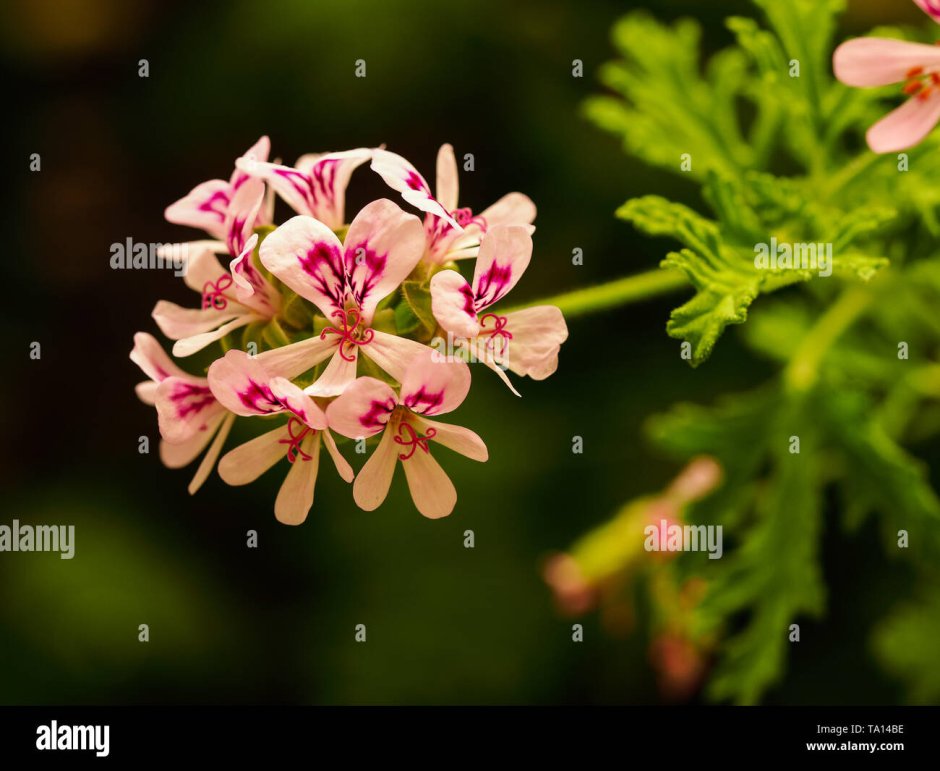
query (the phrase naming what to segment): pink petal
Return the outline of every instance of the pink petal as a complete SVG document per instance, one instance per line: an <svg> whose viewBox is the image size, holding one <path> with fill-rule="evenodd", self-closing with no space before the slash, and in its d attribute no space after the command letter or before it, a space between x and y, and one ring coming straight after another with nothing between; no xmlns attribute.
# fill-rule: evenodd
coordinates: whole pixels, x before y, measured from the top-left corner
<svg viewBox="0 0 940 771"><path fill-rule="evenodd" d="M892 153L907 149L919 143L932 131L940 118L940 91L934 89L927 98L913 97L873 126L867 131L867 142L874 153Z"/></svg>
<svg viewBox="0 0 940 771"><path fill-rule="evenodd" d="M135 385L135 392L139 399L144 403L152 406L155 404L156 392L159 383L151 380L152 381L144 381Z"/></svg>
<svg viewBox="0 0 940 771"><path fill-rule="evenodd" d="M216 462L234 421L234 415L227 415L223 421L210 447L199 466L187 489L190 495L195 494L208 477Z"/></svg>
<svg viewBox="0 0 940 771"><path fill-rule="evenodd" d="M353 490L354 499L357 505L364 510L371 511L377 508L386 498L393 476L398 457L399 445L394 443L392 430L385 430L378 446L369 458L355 479Z"/></svg>
<svg viewBox="0 0 940 771"><path fill-rule="evenodd" d="M260 245L260 258L264 266L295 292L315 304L329 320L336 311L344 310L345 288L346 281L342 245L334 233L324 224L308 216L296 216L289 220L268 236Z"/></svg>
<svg viewBox="0 0 940 771"><path fill-rule="evenodd" d="M274 414L290 408L305 422L309 419L323 426L322 412L301 390L282 378L274 378L259 361L259 357L252 357L242 351L231 350L210 366L208 373L208 384L218 401L236 415L249 416Z"/></svg>
<svg viewBox="0 0 940 771"><path fill-rule="evenodd" d="M459 226L444 206L433 197L429 185L412 164L399 155L380 149L374 151L371 166L372 170L379 174L391 188L401 193L406 201L419 209L442 218L459 230Z"/></svg>
<svg viewBox="0 0 940 771"><path fill-rule="evenodd" d="M937 0L914 0L915 3L937 22L940 23L940 2Z"/></svg>
<svg viewBox="0 0 940 771"><path fill-rule="evenodd" d="M287 446L280 441L286 436L285 426L281 426L259 436L228 452L219 462L218 471L223 481L232 486L244 485L252 482L286 456Z"/></svg>
<svg viewBox="0 0 940 771"><path fill-rule="evenodd" d="M173 340L177 340L192 336L216 329L223 324L239 317L244 313L244 309L236 305L230 303L225 310L217 310L213 308L201 309L185 308L167 301L159 301L153 310L151 315L164 335Z"/></svg>
<svg viewBox="0 0 940 771"><path fill-rule="evenodd" d="M186 373L173 362L156 339L151 334L141 332L134 335L134 347L130 354L130 358L151 380L159 382L170 376L187 377Z"/></svg>
<svg viewBox="0 0 940 771"><path fill-rule="evenodd" d="M277 291L254 266L252 259L252 254L259 240L258 234L253 234L246 242L242 251L230 264L229 268L235 285L235 292L239 302L251 309L261 316L268 318L275 316L280 304L280 298Z"/></svg>
<svg viewBox="0 0 940 771"><path fill-rule="evenodd" d="M310 434L302 441L300 448L311 460L304 460L299 458L292 465L280 489L275 502L275 516L282 524L299 525L305 520L313 503L314 489L318 471L320 442L317 436Z"/></svg>
<svg viewBox="0 0 940 771"><path fill-rule="evenodd" d="M858 38L844 43L837 48L833 57L834 76L847 85L857 87L875 87L904 82L912 71L919 68L931 69L940 66L940 49L934 46L897 40L877 38Z"/></svg>
<svg viewBox="0 0 940 771"><path fill-rule="evenodd" d="M252 164L239 162L239 169L267 181L276 192L299 214L309 215L324 223L330 230L338 230L345 224L344 213L345 193L352 172L372 156L370 149L360 148L354 150L316 155L306 155L297 160L296 169L279 164L261 163Z"/></svg>
<svg viewBox="0 0 940 771"><path fill-rule="evenodd" d="M344 244L345 272L349 279L349 290L361 310L363 323L369 324L378 302L396 289L420 261L425 247L424 231L419 219L402 211L397 205L385 198L366 205L351 222Z"/></svg>
<svg viewBox="0 0 940 771"><path fill-rule="evenodd" d="M339 349L334 353L327 366L313 384L306 388L305 392L311 396L326 397L339 396L356 378L358 355L358 348L350 345L350 351L343 351Z"/></svg>
<svg viewBox="0 0 940 771"><path fill-rule="evenodd" d="M442 207L448 212L457 209L459 190L458 169L453 148L451 144L445 144L440 147L437 157L436 168L436 196Z"/></svg>
<svg viewBox="0 0 940 771"><path fill-rule="evenodd" d="M478 215L483 219L488 230L500 225L530 225L536 217L537 211L536 206L528 196L518 192L511 192L501 198ZM534 227L528 233L534 232Z"/></svg>
<svg viewBox="0 0 940 771"><path fill-rule="evenodd" d="M497 357L498 363L502 363L517 374L539 380L545 379L557 370L560 345L567 339L568 331L563 315L556 306L538 306L506 314L506 330L512 334L512 338L508 341L505 357Z"/></svg>
<svg viewBox="0 0 940 771"><path fill-rule="evenodd" d="M161 435L168 442L184 442L197 433L208 431L216 418L225 412L224 407L215 399L206 381L189 377L183 378L172 376L162 381L156 391L155 403Z"/></svg>
<svg viewBox="0 0 940 771"><path fill-rule="evenodd" d="M257 142L236 161L236 168L233 172L230 179L230 184L233 190L237 191L250 177L248 174L238 168L238 164L250 165L254 163L263 163L267 161L270 151L270 139L266 136L261 136Z"/></svg>
<svg viewBox="0 0 940 771"><path fill-rule="evenodd" d="M235 193L229 206L225 222L226 242L230 256L237 256L242 252L255 224L257 216L263 202L265 193L265 187L262 181L255 179L248 179Z"/></svg>
<svg viewBox="0 0 940 771"><path fill-rule="evenodd" d="M231 198L231 189L229 181L214 179L198 185L187 195L169 206L165 211L165 218L171 223L188 226L204 230L217 239L225 239L225 218Z"/></svg>
<svg viewBox="0 0 940 771"><path fill-rule="evenodd" d="M501 225L487 231L481 246L474 273L473 284L475 309L478 313L504 297L518 281L528 266L532 253L532 239L525 226L507 226Z"/></svg>
<svg viewBox="0 0 940 771"><path fill-rule="evenodd" d="M219 340L239 328L247 325L261 318L252 314L246 313L211 331L199 334L177 340L172 349L174 355L181 358L189 356L201 350L210 344Z"/></svg>
<svg viewBox="0 0 940 771"><path fill-rule="evenodd" d="M400 403L415 413L422 415L436 415L446 413L455 409L463 402L470 388L471 376L469 368L466 363L459 361L437 361L437 352L426 347L423 352L412 359L401 382Z"/></svg>
<svg viewBox="0 0 940 771"><path fill-rule="evenodd" d="M216 256L217 253L227 252L227 246L222 242L204 241L167 245L164 250L184 249L189 258L186 263L186 269L183 277L185 285L202 295L207 288L207 284L216 284L223 278L229 275Z"/></svg>
<svg viewBox="0 0 940 771"><path fill-rule="evenodd" d="M335 336L330 336L326 338L314 337L258 354L253 357L272 377L279 376L291 379L295 378L314 367L332 355L338 345Z"/></svg>
<svg viewBox="0 0 940 771"><path fill-rule="evenodd" d="M324 443L331 458L341 478L347 482L352 482L355 475L351 466L341 454L329 430L326 430L321 433L321 438Z"/></svg>
<svg viewBox="0 0 940 771"><path fill-rule="evenodd" d="M395 380L401 383L408 365L414 357L424 352L428 347L416 341L382 332L373 329L373 337L370 343L361 347L361 352L364 354Z"/></svg>
<svg viewBox="0 0 940 771"><path fill-rule="evenodd" d="M206 447L215 435L225 416L225 413L217 415L207 431L199 432L182 442L169 442L161 440L159 450L161 461L168 468L181 468L191 463Z"/></svg>
<svg viewBox="0 0 940 771"><path fill-rule="evenodd" d="M275 377L270 380L269 386L276 399L283 405L284 409L294 414L308 427L318 430L326 430L327 424L325 412L300 388L283 377Z"/></svg>
<svg viewBox="0 0 940 771"><path fill-rule="evenodd" d="M429 429L433 430L432 441L475 461L484 462L488 460L488 451L484 442L476 433L463 427L434 421L424 418L413 418L412 420L419 432L425 435L429 434Z"/></svg>
<svg viewBox="0 0 940 771"><path fill-rule="evenodd" d="M474 295L470 284L455 270L445 270L437 273L431 278L430 287L432 303L432 313L443 329L458 337L473 338L478 334L479 325L474 305Z"/></svg>
<svg viewBox="0 0 940 771"><path fill-rule="evenodd" d="M433 520L447 516L452 512L457 500L456 490L450 479L430 453L417 450L410 458L402 461L409 489L416 508L424 516Z"/></svg>
<svg viewBox="0 0 940 771"><path fill-rule="evenodd" d="M372 377L361 377L356 380L337 398L327 406L326 415L329 428L348 438L357 439L373 436L384 430L392 413L398 404L398 397L389 385Z"/></svg>

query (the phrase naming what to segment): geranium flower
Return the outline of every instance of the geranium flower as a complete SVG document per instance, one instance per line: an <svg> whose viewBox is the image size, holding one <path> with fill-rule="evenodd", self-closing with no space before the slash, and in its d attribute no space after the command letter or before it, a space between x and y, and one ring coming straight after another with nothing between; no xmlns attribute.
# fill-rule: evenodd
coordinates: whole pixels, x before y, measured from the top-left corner
<svg viewBox="0 0 940 771"><path fill-rule="evenodd" d="M282 523L296 525L305 520L312 505L318 469L321 442L325 445L341 478L350 483L354 477L353 470L339 452L329 431L326 416L321 408L297 386L285 378L272 376L259 361L243 352L232 350L209 367L208 380L213 393L225 408L239 416L266 416L284 412L290 413L287 422L230 451L219 462L219 473L223 480L233 486L249 484L285 457L291 465L275 501L275 516Z"/></svg>
<svg viewBox="0 0 940 771"><path fill-rule="evenodd" d="M432 443L437 443L474 460L486 461L489 453L479 436L466 428L432 421L427 418L453 411L464 399L470 387L470 369L462 362L437 363L432 359L433 351L427 349L412 360L403 376L399 395L387 384L370 377L359 378L328 406L326 411L329 425L340 434L355 439L383 434L379 444L357 476L353 488L355 502L364 510L374 510L385 500L398 461L402 463L413 501L421 514L430 519L448 516L455 506L457 495L453 484L432 455L430 449Z"/></svg>
<svg viewBox="0 0 940 771"><path fill-rule="evenodd" d="M145 333L137 333L134 338L135 344L130 357L150 379L136 385L136 391L141 401L157 407L160 430L163 437L159 446L159 454L162 462L169 468L180 468L189 464L212 442L188 488L190 494L195 493L209 476L234 421L234 416L219 403L212 394L207 379L193 376L180 369L169 357L154 337Z"/></svg>
<svg viewBox="0 0 940 771"><path fill-rule="evenodd" d="M891 39L871 38L860 38L841 44L834 53L833 64L836 77L847 85L855 87L876 87L903 83L903 93L910 97L907 101L869 129L866 136L870 148L877 153L897 152L915 146L929 134L940 120L940 47ZM936 0L914 0L916 4L940 24L940 2Z"/></svg>
<svg viewBox="0 0 940 771"><path fill-rule="evenodd" d="M382 198L364 207L349 226L344 242L326 225L311 217L300 215L289 220L266 238L260 246L260 261L281 281L299 295L316 305L330 323L318 339L302 341L268 353L277 355L277 361L289 360L292 365L278 371L285 377L293 377L331 357L330 361L316 382L305 390L309 395L324 396L338 395L355 379L359 350L399 382L409 359L426 348L421 343L372 329L371 325L378 303L397 288L420 260L423 248L423 232L418 217L407 214L391 201Z"/></svg>
<svg viewBox="0 0 940 771"><path fill-rule="evenodd" d="M405 200L425 212L426 252L424 261L436 265L443 265L449 261L477 256L481 240L488 229L501 224L527 225L530 233L535 231L531 225L536 215L536 207L528 197L518 192L509 193L479 214L474 214L470 208L458 208L458 170L453 148L450 144L443 144L439 150L436 168L436 198L432 193L429 185L412 164L399 155L383 150L374 151L371 167L394 189L400 192Z"/></svg>
<svg viewBox="0 0 940 771"><path fill-rule="evenodd" d="M276 193L299 214L308 215L318 220L335 232L345 226L344 212L346 188L353 171L372 156L372 151L366 148L359 148L350 151L302 155L293 167L266 162L266 158L253 159L246 156L237 162L237 168L244 173L266 181Z"/></svg>
<svg viewBox="0 0 940 771"><path fill-rule="evenodd" d="M173 354L181 358L190 355L239 328L256 321L268 321L278 313L281 300L278 292L253 265L251 255L259 240L258 234L252 234L265 194L264 184L260 180L246 179L238 188L228 205L224 228L225 248L232 258L228 270L224 269L214 254L215 248L204 247L188 265L184 278L186 285L202 294L201 308L189 309L167 301L157 302L152 314L162 332L175 342Z"/></svg>
<svg viewBox="0 0 940 771"><path fill-rule="evenodd" d="M513 392L519 395L505 374L504 369L538 380L545 379L557 369L560 346L567 338L568 331L561 311L553 306L539 306L509 313L487 312L489 308L505 297L522 276L531 259L533 245L531 236L526 227L500 225L489 230L484 239L476 262L472 285L455 270L443 270L434 275L430 283L433 314L440 326L456 338L456 343L467 350L500 375Z"/></svg>

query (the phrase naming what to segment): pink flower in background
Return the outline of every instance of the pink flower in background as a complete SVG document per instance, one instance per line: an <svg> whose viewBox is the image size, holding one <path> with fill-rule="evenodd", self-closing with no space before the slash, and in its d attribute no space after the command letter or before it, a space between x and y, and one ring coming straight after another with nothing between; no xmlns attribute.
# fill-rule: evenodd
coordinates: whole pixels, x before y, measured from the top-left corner
<svg viewBox="0 0 940 771"><path fill-rule="evenodd" d="M436 173L436 197L423 177L407 160L396 154L383 150L374 151L371 167L394 189L400 192L405 200L425 212L426 250L425 261L435 265L443 265L449 261L476 256L482 239L488 229L501 224L526 225L530 233L535 231L531 225L536 215L536 207L528 197L518 192L508 193L476 216L469 208L458 207L458 169L452 145L444 143L438 151Z"/></svg>
<svg viewBox="0 0 940 771"><path fill-rule="evenodd" d="M430 283L433 313L440 326L473 352L482 361L499 374L511 389L518 395L503 370L507 368L520 375L539 380L546 378L557 369L560 346L567 338L567 328L561 311L553 306L540 306L503 314L487 310L506 296L519 280L530 262L533 248L531 235L525 226L501 226L493 227L486 235L479 252L471 285L458 271L444 270L434 275Z"/></svg>
<svg viewBox="0 0 940 771"><path fill-rule="evenodd" d="M228 270L222 267L211 248L202 248L188 264L184 278L189 287L201 293L201 307L197 309L184 308L172 302L160 301L155 307L152 315L163 333L169 338L177 341L173 349L174 355L181 357L189 356L233 331L253 322L270 320L277 312L280 305L280 295L252 264L252 253L258 242L258 234L252 234L265 194L264 184L259 181L246 179L238 188L227 207L224 229L224 248L232 258Z"/></svg>
<svg viewBox="0 0 940 771"><path fill-rule="evenodd" d="M833 66L836 77L847 85L855 87L877 87L903 83L902 92L910 97L907 101L869 129L867 139L870 148L877 153L897 152L912 147L922 141L940 121L940 48L923 44L883 38L860 38L841 44L834 53ZM936 21L940 24L940 2L936 0L914 0L917 4Z"/></svg>
<svg viewBox="0 0 940 771"><path fill-rule="evenodd" d="M312 505L318 469L321 443L325 445L341 478L350 483L353 478L353 470L339 452L329 431L326 417L322 409L298 387L285 378L272 376L257 359L234 349L213 363L209 370L208 379L212 392L223 406L238 416L266 416L284 412L289 414L289 421L228 452L219 463L219 473L223 480L234 487L252 482L282 459L287 459L291 465L275 501L275 516L281 523L296 525L305 520Z"/></svg>
<svg viewBox="0 0 940 771"><path fill-rule="evenodd" d="M440 444L473 460L486 461L489 453L478 435L462 427L431 421L428 417L450 412L462 403L470 387L470 372L466 364L460 362L438 363L433 360L433 352L428 349L409 364L398 394L387 384L370 377L359 378L328 406L326 411L329 425L340 434L355 439L382 434L379 444L356 478L353 490L356 503L365 510L376 509L386 498L397 462L402 463L413 500L420 513L429 519L450 515L458 497L453 484L431 454L432 443Z"/></svg>
<svg viewBox="0 0 940 771"><path fill-rule="evenodd" d="M372 157L372 151L363 147L349 151L302 155L293 167L265 162L267 157L254 159L246 156L238 160L237 167L240 171L267 182L280 197L299 214L308 215L318 220L332 230L340 230L345 224L345 192L353 171Z"/></svg>
<svg viewBox="0 0 940 771"><path fill-rule="evenodd" d="M145 404L156 405L162 439L159 452L162 461L168 468L179 468L189 464L213 441L188 488L191 495L195 493L209 476L235 418L213 397L207 379L189 375L175 365L157 341L149 334L137 333L134 338L135 344L130 357L150 379L137 385L136 390L139 397Z"/></svg>
<svg viewBox="0 0 940 771"><path fill-rule="evenodd" d="M324 224L308 216L297 216L288 221L265 239L260 248L260 261L282 282L299 295L314 304L330 323L317 340L294 343L304 352L295 371L286 370L285 376L293 377L329 358L330 362L315 383L305 390L310 395L331 396L340 394L356 377L359 350L400 383L405 366L414 355L425 349L421 343L373 329L371 325L378 303L399 287L420 259L423 247L423 234L418 217L407 214L391 201L382 199L365 206L350 224L344 243ZM295 348L288 346L278 351L281 356L290 356Z"/></svg>

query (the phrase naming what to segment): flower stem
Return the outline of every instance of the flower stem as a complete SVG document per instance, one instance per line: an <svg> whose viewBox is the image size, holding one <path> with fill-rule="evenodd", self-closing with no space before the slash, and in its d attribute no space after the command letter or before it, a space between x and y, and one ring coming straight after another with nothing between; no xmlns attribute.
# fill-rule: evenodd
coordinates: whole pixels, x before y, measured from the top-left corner
<svg viewBox="0 0 940 771"><path fill-rule="evenodd" d="M657 269L595 286L576 290L540 300L529 302L505 311L512 312L539 305L553 305L559 308L567 318L584 315L655 297L675 291L688 283L683 273L673 270Z"/></svg>
<svg viewBox="0 0 940 771"><path fill-rule="evenodd" d="M819 377L821 364L827 353L843 333L848 330L870 305L873 299L872 293L863 287L858 286L847 289L819 320L806 336L789 363L784 373L784 382L789 389L796 392L807 392L815 385Z"/></svg>

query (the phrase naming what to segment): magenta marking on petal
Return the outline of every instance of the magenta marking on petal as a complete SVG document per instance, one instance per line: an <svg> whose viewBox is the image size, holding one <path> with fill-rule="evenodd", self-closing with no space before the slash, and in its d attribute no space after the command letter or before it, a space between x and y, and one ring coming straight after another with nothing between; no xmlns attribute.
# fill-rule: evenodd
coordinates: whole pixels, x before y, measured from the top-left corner
<svg viewBox="0 0 940 771"><path fill-rule="evenodd" d="M286 425L288 436L287 438L279 440L279 444L287 444L288 448L286 452L286 456L291 464L295 463L299 455L304 462L312 460L312 456L302 450L301 445L302 441L309 435L315 435L316 431L297 418L291 417Z"/></svg>
<svg viewBox="0 0 940 771"><path fill-rule="evenodd" d="M224 223L226 216L226 212L230 203L230 197L228 193L224 191L216 191L208 198L198 205L198 209L201 211L209 212L217 216L220 221ZM217 206L221 201L221 207Z"/></svg>
<svg viewBox="0 0 940 771"><path fill-rule="evenodd" d="M322 196L331 207L335 204L335 183L336 171L341 159L333 158L322 160L316 163L312 169L313 177L313 181L318 187Z"/></svg>
<svg viewBox="0 0 940 771"><path fill-rule="evenodd" d="M346 274L351 277L350 288L353 297L359 306L363 305L365 299L373 290L384 274L387 263L387 254L380 255L365 241L355 246L347 246L345 253ZM355 271L359 267L365 267L364 275ZM358 284L361 279L362 284Z"/></svg>
<svg viewBox="0 0 940 771"><path fill-rule="evenodd" d="M418 448L425 453L429 453L428 441L437 435L436 429L430 426L424 436L419 435L410 424L404 422L399 425L399 435L393 438L395 443L412 449L407 454L399 453L399 459L403 461L410 459Z"/></svg>
<svg viewBox="0 0 940 771"><path fill-rule="evenodd" d="M419 414L423 414L434 408L439 406L443 403L444 397L444 391L434 392L428 392L423 385L420 389L412 393L408 394L404 401L406 407Z"/></svg>
<svg viewBox="0 0 940 771"><path fill-rule="evenodd" d="M498 301L506 293L506 289L512 277L512 265L501 266L495 259L486 272L478 280L476 289L475 306L477 310L488 307Z"/></svg>
<svg viewBox="0 0 940 771"><path fill-rule="evenodd" d="M940 20L940 0L924 0L925 9L924 10L935 19Z"/></svg>
<svg viewBox="0 0 940 771"><path fill-rule="evenodd" d="M315 288L322 294L329 298L334 305L341 308L346 281L342 256L338 247L324 242L318 242L304 254L298 258L301 268L312 278Z"/></svg>
<svg viewBox="0 0 940 771"><path fill-rule="evenodd" d="M190 383L180 382L174 385L173 391L169 398L175 404L177 416L181 419L185 419L191 415L196 414L217 402L208 386L203 386Z"/></svg>
<svg viewBox="0 0 940 771"><path fill-rule="evenodd" d="M243 391L237 391L240 401L246 408L262 414L268 414L282 410L282 402L276 398L270 387L264 384L260 384L250 378L248 380L249 385L247 390Z"/></svg>
<svg viewBox="0 0 940 771"><path fill-rule="evenodd" d="M405 178L405 183L410 189L419 191L428 192L427 186L423 179L414 171L408 171L407 175Z"/></svg>
<svg viewBox="0 0 940 771"><path fill-rule="evenodd" d="M384 401L373 400L367 412L360 416L359 421L362 426L367 429L373 429L383 427L387 424L390 415L397 405L393 399L390 398Z"/></svg>

